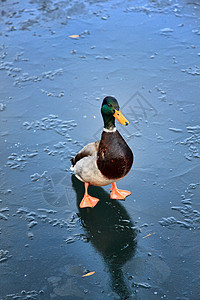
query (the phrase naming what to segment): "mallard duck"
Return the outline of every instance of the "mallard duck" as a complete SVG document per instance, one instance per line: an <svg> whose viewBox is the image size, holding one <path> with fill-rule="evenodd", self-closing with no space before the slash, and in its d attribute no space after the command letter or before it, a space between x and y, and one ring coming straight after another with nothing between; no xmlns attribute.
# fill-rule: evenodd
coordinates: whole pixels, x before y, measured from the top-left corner
<svg viewBox="0 0 200 300"><path fill-rule="evenodd" d="M119 190L116 185L116 181L118 181L127 175L131 168L133 163L133 153L123 138L115 127L115 118L123 125L129 125L128 121L122 114L117 101L114 97L108 96L104 98L102 105L101 112L104 123L104 128L101 136L101 140L86 145L75 157L70 160L72 164L71 169L79 180L83 181L85 186L85 194L80 204L80 208L93 207L98 203L99 199L91 196L88 193L88 189L89 185L100 186L104 186L112 183L110 198L115 199L123 200L132 193L125 190Z"/></svg>

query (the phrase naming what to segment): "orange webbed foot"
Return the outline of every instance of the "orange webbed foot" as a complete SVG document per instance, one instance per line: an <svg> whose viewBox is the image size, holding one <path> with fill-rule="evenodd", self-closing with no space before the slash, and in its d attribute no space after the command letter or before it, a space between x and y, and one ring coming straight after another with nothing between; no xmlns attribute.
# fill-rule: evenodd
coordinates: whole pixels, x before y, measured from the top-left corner
<svg viewBox="0 0 200 300"><path fill-rule="evenodd" d="M88 193L88 191L89 183L86 183L85 181L85 193L83 198L80 204L80 208L92 207L93 208L99 201L99 199L91 196Z"/></svg>
<svg viewBox="0 0 200 300"><path fill-rule="evenodd" d="M123 200L128 196L132 193L130 191L122 190L118 189L115 182L112 185L110 198L112 199Z"/></svg>
<svg viewBox="0 0 200 300"><path fill-rule="evenodd" d="M85 195L82 200L80 204L80 208L93 207L99 202L99 199L91 196L89 195Z"/></svg>

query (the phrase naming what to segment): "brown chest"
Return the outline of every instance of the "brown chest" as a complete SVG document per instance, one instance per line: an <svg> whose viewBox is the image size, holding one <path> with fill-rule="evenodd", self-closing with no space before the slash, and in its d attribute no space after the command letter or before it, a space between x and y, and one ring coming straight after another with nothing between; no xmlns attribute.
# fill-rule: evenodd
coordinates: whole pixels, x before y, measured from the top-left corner
<svg viewBox="0 0 200 300"><path fill-rule="evenodd" d="M127 144L118 131L110 133L103 132L99 147L98 154L97 164L99 169L103 175L110 179L118 179L123 177L130 171L133 161L133 154L131 150Z"/></svg>

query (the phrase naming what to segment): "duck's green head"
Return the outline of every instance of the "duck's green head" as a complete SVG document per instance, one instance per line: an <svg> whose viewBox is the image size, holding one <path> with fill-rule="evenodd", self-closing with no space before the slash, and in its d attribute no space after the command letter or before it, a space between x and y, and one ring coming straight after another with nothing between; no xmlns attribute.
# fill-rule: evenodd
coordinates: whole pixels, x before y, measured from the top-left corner
<svg viewBox="0 0 200 300"><path fill-rule="evenodd" d="M127 119L122 115L118 102L115 98L111 96L106 96L108 97L105 97L102 104L101 111L104 122L104 128L111 130L115 127L115 119L117 119L120 123L124 125L128 125L129 123Z"/></svg>

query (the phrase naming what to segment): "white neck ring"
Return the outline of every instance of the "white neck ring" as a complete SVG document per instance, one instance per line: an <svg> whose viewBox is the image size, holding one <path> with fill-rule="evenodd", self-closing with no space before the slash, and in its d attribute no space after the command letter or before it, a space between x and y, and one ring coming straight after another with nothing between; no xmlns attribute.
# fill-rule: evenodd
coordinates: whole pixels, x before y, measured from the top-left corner
<svg viewBox="0 0 200 300"><path fill-rule="evenodd" d="M108 129L104 128L103 131L109 133L116 132L116 127L112 128L114 129Z"/></svg>

